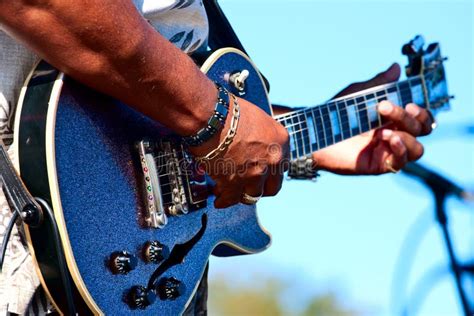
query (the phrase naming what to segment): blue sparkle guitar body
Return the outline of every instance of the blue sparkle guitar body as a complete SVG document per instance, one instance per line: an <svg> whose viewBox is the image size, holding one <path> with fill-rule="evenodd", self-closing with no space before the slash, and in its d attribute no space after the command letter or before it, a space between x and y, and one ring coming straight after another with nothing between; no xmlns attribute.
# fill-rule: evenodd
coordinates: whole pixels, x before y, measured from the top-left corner
<svg viewBox="0 0 474 316"><path fill-rule="evenodd" d="M147 205L144 201L145 186L136 144L143 139L158 142L169 134L160 125L117 101L95 92L66 77L45 62L40 62L32 73L22 95L22 102L17 114L16 142L19 168L23 179L33 195L44 199L53 209L60 236L68 273L73 288L74 308L81 314L109 314L113 315L146 314L176 315L182 313L192 298L202 276L209 257L213 251L220 256L226 256L259 252L267 248L271 238L261 227L257 218L255 206L239 205L221 210L214 209L212 197L208 198L207 205L180 216L168 216L168 223L162 228L149 227L143 220ZM240 93L228 82L229 74L244 70L250 71L245 90L239 94L271 114L267 93L259 73L245 55L235 49L223 49L212 54L203 65L202 70L212 79L235 93ZM42 277L42 283L59 311L70 314L61 276L57 271L58 261L52 241L54 237L51 220L45 217L45 223L37 228L27 227L28 237ZM170 250L169 258L154 264L143 259L143 247L149 241L158 241ZM126 274L114 273L109 266L110 257L117 252L126 252L135 258L136 266ZM156 295L151 305L131 308L128 293L133 287L142 285ZM179 296L172 299L161 299L156 286L162 278L173 278L181 283Z"/></svg>

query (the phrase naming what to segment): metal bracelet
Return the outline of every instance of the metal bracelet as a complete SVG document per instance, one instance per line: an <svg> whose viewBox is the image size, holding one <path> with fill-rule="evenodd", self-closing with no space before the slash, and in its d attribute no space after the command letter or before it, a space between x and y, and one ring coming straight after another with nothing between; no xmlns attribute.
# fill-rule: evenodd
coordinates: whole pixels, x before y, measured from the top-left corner
<svg viewBox="0 0 474 316"><path fill-rule="evenodd" d="M209 140L211 138L221 129L222 129L225 124L226 119L228 115L230 100L229 92L225 88L219 84L215 83L218 90L217 100L213 115L211 117L208 121L206 126L193 135L185 137L182 139L185 144L189 146L198 146Z"/></svg>
<svg viewBox="0 0 474 316"><path fill-rule="evenodd" d="M315 162L311 156L309 156L290 161L288 173L288 179L303 180L311 180L315 181L320 175L317 168L314 168Z"/></svg>
<svg viewBox="0 0 474 316"><path fill-rule="evenodd" d="M222 142L218 146L218 147L213 150L206 155L202 157L197 157L196 160L198 164L200 164L211 160L217 157L223 152L228 149L234 138L237 132L237 129L240 117L240 107L235 96L231 95L233 102L233 114L231 124L226 136Z"/></svg>

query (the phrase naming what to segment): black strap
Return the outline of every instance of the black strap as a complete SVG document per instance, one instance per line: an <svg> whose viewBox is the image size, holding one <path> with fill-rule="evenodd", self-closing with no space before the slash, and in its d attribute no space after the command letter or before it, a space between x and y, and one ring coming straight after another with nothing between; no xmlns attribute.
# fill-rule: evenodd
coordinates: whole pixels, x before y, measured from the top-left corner
<svg viewBox="0 0 474 316"><path fill-rule="evenodd" d="M209 41L208 43L211 50L215 50L227 47L233 47L243 52L248 55L246 51L227 18L216 0L204 0L203 2L208 16L209 24ZM268 91L270 91L270 85L266 77L261 74Z"/></svg>
<svg viewBox="0 0 474 316"><path fill-rule="evenodd" d="M236 34L227 18L219 5L216 0L204 0L203 2L208 16L209 22L209 47L213 50L226 47L233 47L240 50L248 55L242 44Z"/></svg>
<svg viewBox="0 0 474 316"><path fill-rule="evenodd" d="M2 142L0 140L0 184L5 194L7 201L11 208L11 210L21 216L22 220L29 225L40 225L42 218L42 213L41 208L29 192L16 172L5 148Z"/></svg>

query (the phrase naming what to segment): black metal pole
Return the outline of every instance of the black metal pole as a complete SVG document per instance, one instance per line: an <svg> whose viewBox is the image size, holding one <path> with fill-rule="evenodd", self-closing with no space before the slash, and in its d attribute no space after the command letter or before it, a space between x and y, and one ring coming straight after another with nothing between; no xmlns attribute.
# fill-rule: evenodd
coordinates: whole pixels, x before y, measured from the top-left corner
<svg viewBox="0 0 474 316"><path fill-rule="evenodd" d="M447 224L448 220L445 208L445 204L446 198L448 194L443 188L438 188L434 186L429 186L433 193L435 199L436 205L436 219L442 230L443 235L450 262L450 267L453 273L458 293L461 303L463 311L465 316L471 316L474 314L471 310L462 284L462 269L455 255L449 230Z"/></svg>

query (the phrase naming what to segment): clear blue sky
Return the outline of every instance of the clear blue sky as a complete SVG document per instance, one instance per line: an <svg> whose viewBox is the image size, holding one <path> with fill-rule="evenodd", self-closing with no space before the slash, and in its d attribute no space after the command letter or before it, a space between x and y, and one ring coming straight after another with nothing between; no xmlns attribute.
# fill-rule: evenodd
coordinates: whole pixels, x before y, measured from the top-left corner
<svg viewBox="0 0 474 316"><path fill-rule="evenodd" d="M420 1L370 1L220 0L221 4L253 59L272 84L271 98L273 102L297 106L319 104L353 81L368 79L395 61L404 66L407 62L400 52L401 45L417 34L423 34L427 41L439 41L444 54L450 58L446 65L449 88L456 96L450 112L438 115L439 127L432 136L423 139L426 149L423 163L474 189L474 135L462 134L462 125L474 123L473 72L473 0ZM310 294L332 290L338 291L344 303L361 311L366 315L393 315L424 274L438 267L447 269L445 250L438 229L433 220L432 203L428 191L415 181L402 175L390 175L379 177L346 177L324 174L317 183L286 181L280 194L272 199L265 199L259 203L259 214L262 223L273 235L273 245L269 250L259 255L228 259L212 259L211 264L211 278L223 273L233 281L249 281L256 275L270 275L293 281L284 302L296 309ZM450 200L451 229L455 232L456 251L464 258L474 259L474 204L469 205ZM445 273L428 294L419 309L419 315L460 315L460 309L451 276ZM398 254L409 245L401 258Z"/></svg>

